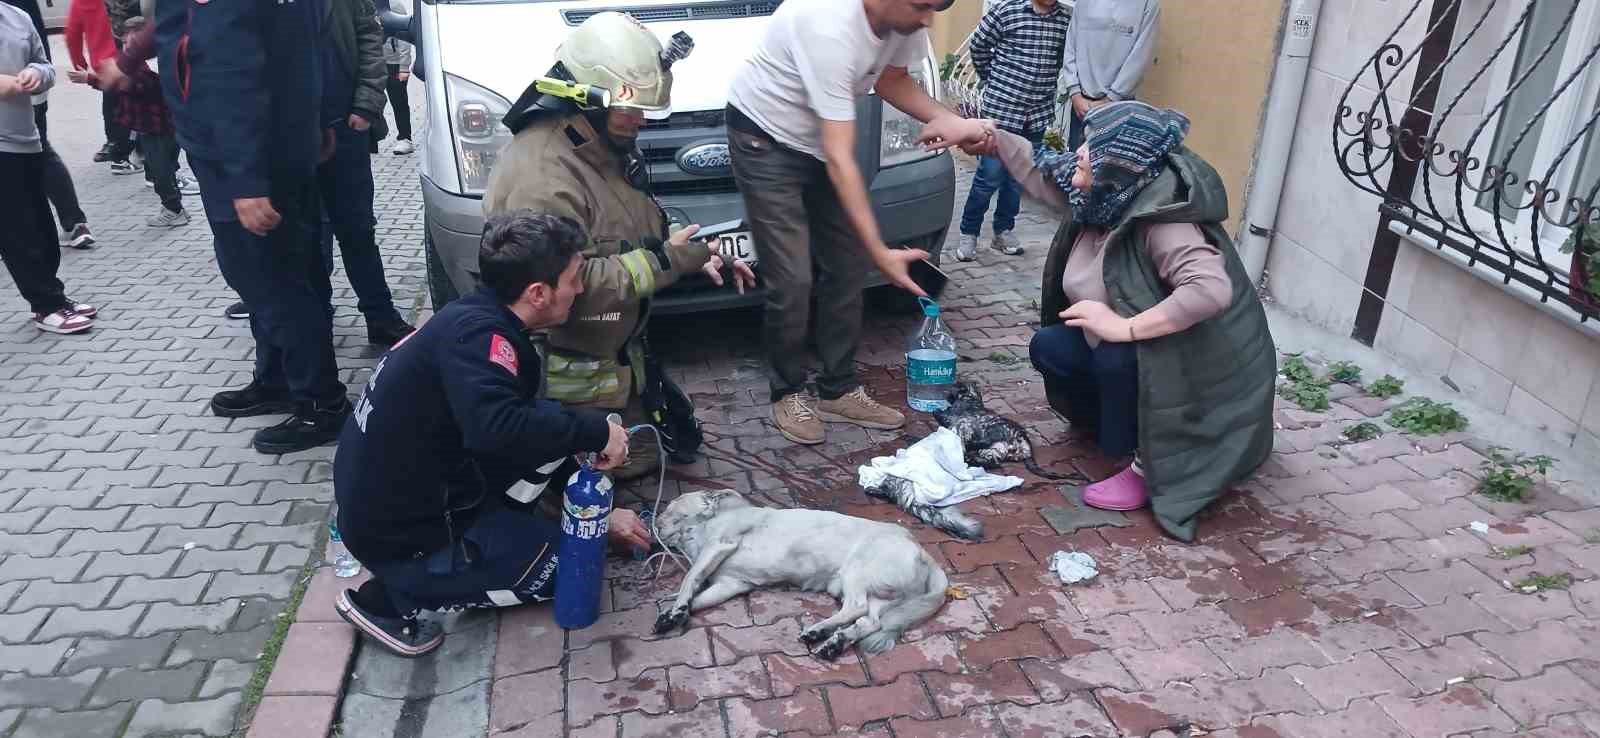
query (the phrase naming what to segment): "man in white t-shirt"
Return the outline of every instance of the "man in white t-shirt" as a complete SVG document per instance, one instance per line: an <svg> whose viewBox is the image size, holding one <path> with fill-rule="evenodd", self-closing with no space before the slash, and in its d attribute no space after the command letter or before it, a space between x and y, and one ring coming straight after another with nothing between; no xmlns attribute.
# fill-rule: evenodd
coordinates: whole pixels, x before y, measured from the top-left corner
<svg viewBox="0 0 1600 738"><path fill-rule="evenodd" d="M873 266L899 287L922 294L909 275L909 265L928 254L918 249L892 249L883 242L855 154L857 103L869 92L926 124L921 138L939 145L970 144L992 134L992 122L963 119L931 98L907 70L922 68L930 46L926 29L936 12L949 8L954 0L788 0L776 10L760 43L733 80L727 113L733 167L766 279L765 349L771 368L772 421L786 438L800 444L822 444L825 420L887 430L903 426L904 414L873 401L856 378L854 360L862 326L863 290ZM813 323L821 367L816 401L805 391L807 329ZM818 318L811 318L813 295Z"/></svg>

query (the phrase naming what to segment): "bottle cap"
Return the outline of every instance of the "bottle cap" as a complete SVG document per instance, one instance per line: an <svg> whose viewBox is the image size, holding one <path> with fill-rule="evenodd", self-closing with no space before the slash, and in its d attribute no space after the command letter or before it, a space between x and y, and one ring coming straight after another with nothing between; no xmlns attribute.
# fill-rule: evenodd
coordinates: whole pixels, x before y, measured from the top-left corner
<svg viewBox="0 0 1600 738"><path fill-rule="evenodd" d="M923 312L926 317L938 317L940 314L940 306L934 301L925 297L919 297L918 300L922 307Z"/></svg>

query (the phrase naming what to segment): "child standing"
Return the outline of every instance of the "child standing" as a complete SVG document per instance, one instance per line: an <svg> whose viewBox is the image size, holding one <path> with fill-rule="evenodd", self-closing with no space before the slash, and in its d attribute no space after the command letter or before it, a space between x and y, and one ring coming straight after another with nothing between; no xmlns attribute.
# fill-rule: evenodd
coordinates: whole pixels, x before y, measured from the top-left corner
<svg viewBox="0 0 1600 738"><path fill-rule="evenodd" d="M55 76L41 39L27 13L9 5L0 4L0 223L0 256L33 314L33 323L39 330L65 334L85 332L92 327L96 308L68 299L57 275L61 258L45 187L45 157L30 97L53 86Z"/></svg>
<svg viewBox="0 0 1600 738"><path fill-rule="evenodd" d="M1022 136L1038 146L1055 115L1057 86L1071 13L1053 0L996 0L982 16L970 42L971 62L982 86L980 101L982 116L994 119L1001 129ZM957 260L975 261L978 236L992 197L999 192L994 215L992 248L1007 255L1018 255L1024 251L1013 231L1021 200L1021 189L998 158L981 156L961 218Z"/></svg>

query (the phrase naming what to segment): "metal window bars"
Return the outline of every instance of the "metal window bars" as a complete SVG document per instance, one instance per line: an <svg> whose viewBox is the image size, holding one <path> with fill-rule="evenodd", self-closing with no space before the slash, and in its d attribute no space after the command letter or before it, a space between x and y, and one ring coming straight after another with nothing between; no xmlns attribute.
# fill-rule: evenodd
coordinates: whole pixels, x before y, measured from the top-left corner
<svg viewBox="0 0 1600 738"><path fill-rule="evenodd" d="M1331 133L1338 167L1353 185L1382 198L1379 240L1386 227L1426 235L1438 249L1450 248L1465 256L1469 267L1494 272L1507 286L1516 283L1532 291L1540 302L1567 305L1580 322L1600 316L1600 164L1586 172L1585 161L1600 162L1600 105L1594 102L1600 35L1585 26L1600 19L1599 0L1466 0L1459 0L1414 0L1408 12L1347 86L1339 100ZM1395 41L1420 12L1427 12L1424 36L1412 49ZM1505 86L1484 98L1471 94L1494 86L1502 78ZM1403 81L1412 68L1413 87L1406 91ZM1536 10L1541 28L1532 33ZM1449 101L1439 106L1442 90ZM1371 102L1355 103L1368 94Z"/></svg>

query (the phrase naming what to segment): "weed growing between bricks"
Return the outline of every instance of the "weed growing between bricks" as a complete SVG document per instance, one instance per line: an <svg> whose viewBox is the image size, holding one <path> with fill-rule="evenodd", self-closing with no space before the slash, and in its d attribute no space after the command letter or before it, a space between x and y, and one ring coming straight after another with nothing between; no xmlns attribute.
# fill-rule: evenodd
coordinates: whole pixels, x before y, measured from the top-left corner
<svg viewBox="0 0 1600 738"><path fill-rule="evenodd" d="M1523 502L1536 481L1535 475L1546 475L1553 465L1553 459L1544 455L1526 456L1522 453L1506 454L1503 447L1492 447L1488 449L1490 458L1480 465L1483 476L1476 489L1479 493L1494 500L1502 502Z"/></svg>
<svg viewBox="0 0 1600 738"><path fill-rule="evenodd" d="M301 567L282 612L277 618L272 632L262 649L256 668L243 692L234 738L244 738L259 704L285 640L316 570L322 563L322 556L314 556ZM317 537L313 551L324 551L327 544L326 526L322 526L322 531Z"/></svg>

